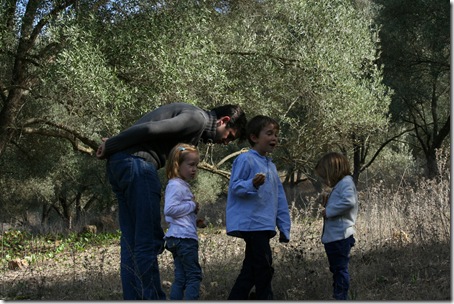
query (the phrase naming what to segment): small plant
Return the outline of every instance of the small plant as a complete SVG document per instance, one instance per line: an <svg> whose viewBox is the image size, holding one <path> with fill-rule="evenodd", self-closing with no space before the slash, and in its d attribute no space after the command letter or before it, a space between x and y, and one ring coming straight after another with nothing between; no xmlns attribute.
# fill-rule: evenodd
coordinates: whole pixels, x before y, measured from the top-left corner
<svg viewBox="0 0 454 304"><path fill-rule="evenodd" d="M92 233L80 234L72 233L66 236L60 234L39 236L34 236L30 233L19 230L9 230L4 232L1 238L1 264L6 264L10 261L17 258L24 259L31 263L35 262L40 256L44 256L48 258L55 258L56 255L66 252L72 249L79 251L83 251L92 246L100 246L119 242L120 233L118 230L114 233L90 234Z"/></svg>

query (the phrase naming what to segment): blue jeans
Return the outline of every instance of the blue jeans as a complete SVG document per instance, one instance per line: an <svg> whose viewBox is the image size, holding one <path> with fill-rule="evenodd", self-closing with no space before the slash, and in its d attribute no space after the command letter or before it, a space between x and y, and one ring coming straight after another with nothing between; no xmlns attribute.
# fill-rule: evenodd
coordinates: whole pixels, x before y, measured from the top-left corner
<svg viewBox="0 0 454 304"><path fill-rule="evenodd" d="M251 289L255 286L256 296L256 300L273 300L273 295L271 283L274 272L272 264L272 254L270 244L270 231L252 231L250 232L241 232L241 234L246 243L245 254L241 271L235 282L229 295L228 300L248 300Z"/></svg>
<svg viewBox="0 0 454 304"><path fill-rule="evenodd" d="M166 240L166 248L172 253L174 260L174 281L171 287L170 296L170 300L198 300L199 298L200 285L202 278L202 271L198 257L198 241L194 239L169 237Z"/></svg>
<svg viewBox="0 0 454 304"><path fill-rule="evenodd" d="M107 174L113 190L117 197L119 205L119 221L121 232L121 264L120 270L124 300L144 299L149 300L165 300L166 296L162 289L158 264L157 255L162 252L164 235L161 225L160 205L161 197L161 185L156 168L151 164L138 157L120 152L110 156L107 162Z"/></svg>
<svg viewBox="0 0 454 304"><path fill-rule="evenodd" d="M324 244L326 254L328 258L329 264L329 268L333 275L333 298L340 300L348 300L348 292L350 285L350 278L348 270L349 258L350 252L355 243L353 235L345 239Z"/></svg>

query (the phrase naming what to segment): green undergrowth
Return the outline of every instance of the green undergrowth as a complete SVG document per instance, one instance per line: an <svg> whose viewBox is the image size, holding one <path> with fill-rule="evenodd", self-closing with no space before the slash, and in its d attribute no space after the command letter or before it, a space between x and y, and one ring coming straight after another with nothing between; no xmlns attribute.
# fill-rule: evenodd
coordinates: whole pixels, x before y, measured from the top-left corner
<svg viewBox="0 0 454 304"><path fill-rule="evenodd" d="M2 233L0 240L0 266L4 266L10 261L16 259L24 259L30 264L43 257L51 258L60 253L67 251L83 251L90 247L107 245L115 243L119 243L120 235L120 231L118 230L112 233L78 233L72 232L66 235L60 234L34 235L28 232L19 230L9 230Z"/></svg>

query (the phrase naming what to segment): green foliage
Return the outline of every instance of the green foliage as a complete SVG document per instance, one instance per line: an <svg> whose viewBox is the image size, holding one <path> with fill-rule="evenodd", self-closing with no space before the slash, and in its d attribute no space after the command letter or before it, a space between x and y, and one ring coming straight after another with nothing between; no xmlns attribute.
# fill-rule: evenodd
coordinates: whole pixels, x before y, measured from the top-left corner
<svg viewBox="0 0 454 304"><path fill-rule="evenodd" d="M108 56L110 64L116 69L118 76L137 92L136 111L143 113L164 103L184 101L204 105L207 100L212 104L220 104L223 100L223 89L228 82L221 67L219 67L222 58L217 58L211 35L212 24L210 11L204 6L191 1L176 1L167 4L162 8L156 8L154 4L143 5L139 13L126 16L120 15L111 15L111 24L103 34L102 39L106 39L104 52ZM127 2L122 9L128 8Z"/></svg>
<svg viewBox="0 0 454 304"><path fill-rule="evenodd" d="M269 1L257 3L241 3L219 18L219 36L216 40L226 63L225 68L236 90L246 99L250 116L257 114L271 115L281 121L282 149L277 156L281 161L279 166L291 170L312 166L311 162L323 151L341 146L345 150L351 150L351 137L353 133L358 136L374 134L387 128L388 121L386 115L390 101L388 89L381 83L382 73L381 68L374 63L378 57L377 30L373 27L367 14L345 1L320 1L316 3L296 1Z"/></svg>
<svg viewBox="0 0 454 304"><path fill-rule="evenodd" d="M2 246L7 250L12 252L21 251L24 249L24 242L30 239L31 234L18 230L12 230L5 232L2 237Z"/></svg>
<svg viewBox="0 0 454 304"><path fill-rule="evenodd" d="M4 189L10 189L0 196L1 207L0 220L10 222L26 219L27 212L38 212L44 223L58 210L58 216L67 221L71 218L77 219L77 214L83 212L98 212L106 210L114 203L112 197L113 195L105 177L105 164L89 156L83 155L75 151L66 143L50 138L40 138L39 143L32 139L26 141L23 145L24 151L14 155L7 154L8 157L0 160L4 170L0 178L0 183ZM40 146L53 148L47 150L36 148Z"/></svg>
<svg viewBox="0 0 454 304"><path fill-rule="evenodd" d="M200 203L202 208L210 208L209 206L217 201L218 198L221 193L224 192L225 188L228 183L226 179L220 176L203 170L199 170L197 179L193 187L193 192L196 198L196 201Z"/></svg>
<svg viewBox="0 0 454 304"><path fill-rule="evenodd" d="M403 183L411 184L416 178L421 176L423 172L419 169L418 164L407 145L403 143L395 143L384 148L383 150L373 163L361 177L359 184L360 187L366 186L370 184L381 182L391 187L397 187Z"/></svg>
<svg viewBox="0 0 454 304"><path fill-rule="evenodd" d="M322 1L315 4L304 3L300 5L302 14L297 20L301 20L297 31L302 37L298 54L306 69L306 77L310 79L311 83L309 90L315 97L311 100L312 104L306 106L307 110L303 122L307 127L307 131L317 133L318 137L309 137L310 143L316 147L320 145L313 141L313 138L328 146L338 145L343 146L350 141L351 133L368 134L386 127L387 123L386 114L390 99L386 97L387 89L381 83L381 72L375 63L377 49L375 31L370 26L370 21L352 6L347 4L343 1Z"/></svg>
<svg viewBox="0 0 454 304"><path fill-rule="evenodd" d="M412 148L414 155L425 160L428 176L436 176L435 151L441 147L445 141L449 141L450 127L450 50L451 43L450 36L450 7L448 2L440 0L430 1L412 1L402 0L396 1L376 0L381 6L376 18L379 23L383 24L380 34L382 49L382 55L380 60L385 66L385 72L384 83L393 88L395 92L390 109L394 121L414 129L407 141Z"/></svg>
<svg viewBox="0 0 454 304"><path fill-rule="evenodd" d="M79 234L75 233L71 233L67 235L49 234L40 236L36 236L28 232L17 230L9 230L2 233L1 238L1 265L17 258L24 259L30 263L34 262L43 257L52 258L61 253L75 251L85 251L87 248L95 246L104 246L119 243L120 232L95 234L89 233L85 233Z"/></svg>
<svg viewBox="0 0 454 304"><path fill-rule="evenodd" d="M43 67L42 94L48 96L42 109L57 123L64 121L67 128L72 128L85 135L98 141L101 133L108 132L113 135L119 131L120 114L123 109L132 107L131 95L129 87L125 86L117 77L114 69L107 64L104 55L97 44L97 40L89 29L71 23L67 25L63 24L49 30L55 35L64 39L65 47L58 55L55 61Z"/></svg>

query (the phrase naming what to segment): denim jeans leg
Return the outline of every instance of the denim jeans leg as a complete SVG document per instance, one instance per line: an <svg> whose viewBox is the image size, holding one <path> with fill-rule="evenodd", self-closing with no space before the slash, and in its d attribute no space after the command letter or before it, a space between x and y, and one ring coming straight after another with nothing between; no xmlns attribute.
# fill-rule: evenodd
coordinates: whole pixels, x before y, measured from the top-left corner
<svg viewBox="0 0 454 304"><path fill-rule="evenodd" d="M167 237L166 240L166 247L172 254L174 262L174 280L171 286L169 298L172 300L182 300L184 296L184 292L186 284L186 280L185 275L183 264L180 257L178 253L178 247L180 243L180 238Z"/></svg>
<svg viewBox="0 0 454 304"><path fill-rule="evenodd" d="M171 288L170 299L173 300L198 300L200 295L200 285L202 278L202 271L199 263L198 250L198 241L193 239L176 238L170 237L166 239L167 245L167 249L172 252L174 260L175 274L174 281Z"/></svg>
<svg viewBox="0 0 454 304"><path fill-rule="evenodd" d="M173 255L174 259L174 280L171 286L169 298L171 299L169 300L183 300L186 284L186 279L185 275L184 268L181 257L177 255Z"/></svg>
<svg viewBox="0 0 454 304"><path fill-rule="evenodd" d="M202 279L202 271L201 267L199 263L198 246L198 241L194 239L183 239L180 254L182 257L181 261L184 268L185 273L186 277L185 300L198 300L200 295L200 286Z"/></svg>
<svg viewBox="0 0 454 304"><path fill-rule="evenodd" d="M124 153L117 153L110 157L108 163L108 173L110 182L119 202L119 220L122 233L121 244L121 274L124 300L143 299L165 299L165 294L162 290L161 285L157 256L162 245L164 235L161 225L160 212L161 184L155 168L144 160Z"/></svg>
<svg viewBox="0 0 454 304"><path fill-rule="evenodd" d="M355 240L353 236L348 237L350 238L324 244L329 263L329 268L333 275L333 298L340 300L348 300L348 292L350 285L350 276L348 270L348 263L349 265L351 247L354 247Z"/></svg>
<svg viewBox="0 0 454 304"><path fill-rule="evenodd" d="M131 181L130 168L132 165L132 160L122 153L116 153L109 158L107 162L107 174L113 190L117 198L119 206L119 220L121 235L120 245L121 245L120 273L123 291L123 300L136 300L137 296L135 282L135 277L136 269L133 258L134 254L134 228L132 215L130 215L128 205L128 198L126 194L126 190Z"/></svg>
<svg viewBox="0 0 454 304"><path fill-rule="evenodd" d="M122 283L123 291L123 300L134 300L138 299L136 283L136 277L137 269L136 265L134 261L134 242L133 229L127 225L125 225L125 219L120 220L120 228L122 232L121 235L120 244L121 248L120 253L120 274ZM124 215L126 213L121 209L125 209L124 204L121 203L119 206L119 213Z"/></svg>

